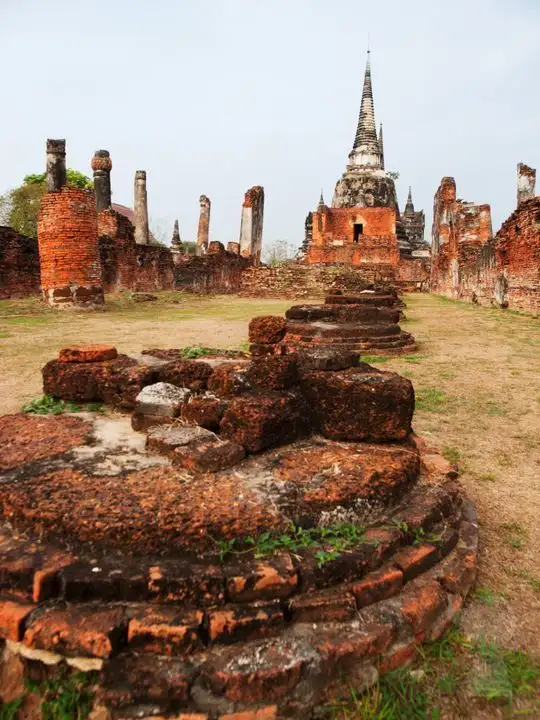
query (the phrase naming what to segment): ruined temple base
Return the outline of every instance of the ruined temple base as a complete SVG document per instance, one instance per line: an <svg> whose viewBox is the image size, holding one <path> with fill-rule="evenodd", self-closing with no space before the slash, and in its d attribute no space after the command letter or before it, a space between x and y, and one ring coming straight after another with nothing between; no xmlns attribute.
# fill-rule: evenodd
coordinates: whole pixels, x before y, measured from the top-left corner
<svg viewBox="0 0 540 720"><path fill-rule="evenodd" d="M0 459L0 632L10 657L21 664L21 674L46 677L64 667L100 672L96 702L104 719L164 717L187 720L245 720L310 718L318 705L374 683L380 674L412 662L422 643L438 639L451 625L476 577L478 530L474 510L457 481L457 471L410 430L415 396L409 379L358 363L358 356L334 353L322 359L315 353L255 359L217 357L208 361L177 360L177 351L155 351L132 359L108 346L68 347L43 369L45 391L62 399L105 400L119 408L134 408L133 415L85 413L50 417L18 415L0 417L0 441L5 451Z"/></svg>

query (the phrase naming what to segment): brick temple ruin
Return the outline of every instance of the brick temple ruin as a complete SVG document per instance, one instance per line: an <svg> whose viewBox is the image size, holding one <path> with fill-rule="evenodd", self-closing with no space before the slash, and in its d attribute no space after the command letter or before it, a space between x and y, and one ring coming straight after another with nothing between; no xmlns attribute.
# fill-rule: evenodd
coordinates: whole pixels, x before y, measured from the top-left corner
<svg viewBox="0 0 540 720"><path fill-rule="evenodd" d="M342 350L249 358L214 356L200 361L184 360L181 350L152 350L130 358L109 345L65 348L43 368L44 392L63 400L105 402L118 412L55 416L9 415L0 418L0 441L4 450L0 463L0 638L5 641L4 661L24 676L57 677L60 671L99 671L94 715L105 720L130 717L211 720L289 720L313 717L315 707L375 683L380 675L410 662L420 651L420 644L440 638L453 622L476 578L479 533L474 509L458 482L456 469L413 433L414 391L410 380L360 362L357 354ZM269 324L266 318L252 319L252 339L267 341Z"/></svg>
<svg viewBox="0 0 540 720"><path fill-rule="evenodd" d="M303 261L308 264L341 264L357 266L386 266L395 279L399 279L399 268L408 266L404 274L412 277L416 274L421 282L429 254L429 246L423 240L425 222L423 211L415 211L410 188L404 215L400 214L394 179L385 169L382 124L378 135L376 129L369 52L368 53L360 111L353 145L344 174L337 182L331 206L325 204L322 194L316 211L308 214L305 225L306 232L302 249ZM416 258L424 258L424 267L420 261L412 262Z"/></svg>
<svg viewBox="0 0 540 720"><path fill-rule="evenodd" d="M211 201L203 194L200 199L201 208L195 257L188 254L181 240L177 221L170 249L157 244L149 229L146 171L139 169L134 175L134 210L112 203L111 179L112 161L108 150L97 150L92 160L94 190L71 187L66 182L65 140L47 140L46 191L41 202L38 221L38 239L26 238L9 227L0 227L0 298L21 297L42 293L46 303L55 308L97 309L103 306L104 294L121 290L152 291L176 289L182 291L227 293L238 290L244 270L260 263L264 204L264 190L259 185L247 191L243 206L239 241L223 244L209 239Z"/></svg>
<svg viewBox="0 0 540 720"><path fill-rule="evenodd" d="M517 167L517 208L493 236L490 204L476 204L457 199L455 179L451 177L444 177L435 196L433 217L431 287L432 292L485 305L492 305L540 313L540 197L535 195L536 171L521 162Z"/></svg>

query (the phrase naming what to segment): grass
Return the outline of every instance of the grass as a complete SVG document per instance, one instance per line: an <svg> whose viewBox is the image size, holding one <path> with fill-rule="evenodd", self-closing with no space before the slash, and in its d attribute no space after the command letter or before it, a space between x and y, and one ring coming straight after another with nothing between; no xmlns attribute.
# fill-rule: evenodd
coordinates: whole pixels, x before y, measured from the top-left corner
<svg viewBox="0 0 540 720"><path fill-rule="evenodd" d="M511 547L515 549L522 549L525 541L528 539L529 535L528 531L519 523L514 521L512 522L504 523L501 527L504 534L505 542Z"/></svg>
<svg viewBox="0 0 540 720"><path fill-rule="evenodd" d="M498 602L506 598L505 597L504 594L494 591L489 588L485 587L477 587L475 591L475 596L477 600L484 604L488 606L494 606Z"/></svg>
<svg viewBox="0 0 540 720"><path fill-rule="evenodd" d="M218 550L221 562L231 554L238 555L253 553L255 557L267 557L283 551L294 553L310 548L318 550L315 554L318 568L363 541L364 526L345 523L331 525L304 529L292 523L288 533L276 533L266 532L256 537L235 538L228 540L214 540Z"/></svg>
<svg viewBox="0 0 540 720"><path fill-rule="evenodd" d="M22 413L45 415L57 415L65 413L74 413L81 412L82 408L74 402L57 399L50 396L43 396L43 397L35 399L23 405L21 409Z"/></svg>
<svg viewBox="0 0 540 720"><path fill-rule="evenodd" d="M17 716L18 712L21 707L23 703L23 698L18 698L7 703L0 704L0 720L15 720Z"/></svg>
<svg viewBox="0 0 540 720"><path fill-rule="evenodd" d="M456 465L458 463L462 456L461 452L456 448L452 446L444 446L442 453L443 457L449 462Z"/></svg>
<svg viewBox="0 0 540 720"><path fill-rule="evenodd" d="M60 678L39 683L27 682L27 688L30 692L39 694L41 699L41 714L42 720L86 720L92 708L94 695L92 687L98 680L97 672L69 674L66 670Z"/></svg>
<svg viewBox="0 0 540 720"><path fill-rule="evenodd" d="M455 629L451 629L442 639L419 649L419 657L412 668L399 670L386 674L373 686L360 695L351 689L349 698L328 707L326 716L338 720L437 720L442 717L441 708L445 710L444 718L475 717L475 708L482 712L481 717L501 717L498 711L503 711L502 717L532 716L538 708L535 698L539 683L539 667L529 655L522 651L510 650L481 638L475 643ZM472 697L463 691L468 687L472 690Z"/></svg>
<svg viewBox="0 0 540 720"><path fill-rule="evenodd" d="M416 409L428 412L437 413L443 413L448 412L448 395L442 390L431 387L425 387L416 391Z"/></svg>

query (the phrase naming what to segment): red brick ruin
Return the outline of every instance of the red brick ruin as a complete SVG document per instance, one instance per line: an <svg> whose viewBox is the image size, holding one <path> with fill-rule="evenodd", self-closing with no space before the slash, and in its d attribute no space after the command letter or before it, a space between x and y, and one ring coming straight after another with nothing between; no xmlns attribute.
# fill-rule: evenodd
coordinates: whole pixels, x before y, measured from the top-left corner
<svg viewBox="0 0 540 720"><path fill-rule="evenodd" d="M338 350L348 353L395 354L414 351L415 347L414 336L402 331L398 324L403 304L395 293L391 293L386 288L382 291L367 290L355 295L345 294L337 290L326 297L323 305L299 305L291 307L285 314L285 319L277 316L268 316L254 320L250 326L250 352L254 357L274 354L279 355L305 350L315 353L321 358ZM271 339L261 342L260 338L263 333L261 326L270 330Z"/></svg>
<svg viewBox="0 0 540 720"><path fill-rule="evenodd" d="M100 671L94 708L97 718L158 717L215 720L291 720L311 716L316 707L413 660L423 642L436 640L451 626L476 578L478 530L474 509L457 480L457 471L413 432L414 391L410 380L360 362L358 354L342 348L307 348L281 355L228 357L219 351L201 361L185 360L181 349L151 349L136 357L119 354L113 346L66 347L43 368L44 393L67 401L108 403L118 413L51 416L12 415L0 418L0 441L5 450L0 466L0 633L14 662L45 679L67 663L80 671ZM283 338L283 318L253 318L249 332L254 345L273 344Z"/></svg>
<svg viewBox="0 0 540 720"><path fill-rule="evenodd" d="M56 307L101 307L102 292L176 290L207 293L231 293L260 297L320 297L335 289L351 295L382 284L402 292L429 291L478 303L539 313L540 301L540 200L535 194L535 170L522 163L518 164L517 209L493 236L489 204L476 205L457 198L454 178L443 178L435 197L431 247L424 240L424 212L415 208L410 187L403 213L398 204L394 175L385 168L382 126L376 130L370 62L368 57L356 134L343 175L337 181L330 206L321 195L318 206L306 217L304 241L296 259L268 267L261 263L265 195L262 186L253 186L245 192L238 240L223 244L210 238L211 200L201 194L195 256L189 255L176 223L170 249L158 246L149 229L145 170L135 172L134 210L111 203L111 157L107 150L98 150L93 159L95 210L91 208L91 191L82 192L65 185L65 141L49 141L47 172L47 193L44 197L37 242L0 226L0 299L38 294L42 285L44 297ZM97 213L99 264L97 260L93 214ZM38 273L41 249L41 281Z"/></svg>
<svg viewBox="0 0 540 720"><path fill-rule="evenodd" d="M94 192L66 185L65 140L48 140L47 145L47 161L46 192L41 201L38 219L38 236L40 263L41 285L43 296L48 305L59 308L98 308L103 306L104 299L98 237L98 227Z"/></svg>
<svg viewBox="0 0 540 720"><path fill-rule="evenodd" d="M443 178L435 197L433 217L431 287L432 292L485 305L494 305L536 313L540 312L540 197L535 197L535 171L520 162L518 166L517 190L518 206L493 237L491 223L491 212L489 204L477 205L456 199L456 185L454 179L449 177Z"/></svg>

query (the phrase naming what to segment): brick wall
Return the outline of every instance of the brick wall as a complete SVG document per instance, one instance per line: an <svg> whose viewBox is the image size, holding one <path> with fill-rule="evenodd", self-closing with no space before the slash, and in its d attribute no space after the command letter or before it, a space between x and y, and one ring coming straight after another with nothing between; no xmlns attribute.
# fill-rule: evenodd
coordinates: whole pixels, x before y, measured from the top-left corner
<svg viewBox="0 0 540 720"><path fill-rule="evenodd" d="M262 297L287 297L291 298L310 297L322 297L331 287L347 292L358 292L373 284L384 283L395 284L396 276L396 267L389 264L365 264L355 267L344 265L304 265L292 261L273 267L250 268L242 274L240 294L247 296Z"/></svg>
<svg viewBox="0 0 540 720"><path fill-rule="evenodd" d="M489 204L475 205L455 199L455 184L452 178L444 178L435 197L433 233L433 252L431 274L431 290L436 293L485 305L497 305L536 313L540 312L540 196L524 201L505 222L493 239L491 228L491 217Z"/></svg>
<svg viewBox="0 0 540 720"><path fill-rule="evenodd" d="M10 227L0 226L0 299L25 297L40 294L40 278L38 245L37 240L21 235Z"/></svg>
<svg viewBox="0 0 540 720"><path fill-rule="evenodd" d="M177 259L174 270L174 287L179 290L200 293L233 293L238 291L241 284L243 275L251 263L250 259L241 257L238 253L226 251L221 243L214 241L209 244L207 254L203 256L196 256L180 255Z"/></svg>
<svg viewBox="0 0 540 720"><path fill-rule="evenodd" d="M161 246L141 245L135 243L133 225L128 218L113 210L105 210L99 213L98 220L100 236L99 242L105 292L114 292L122 290L143 291L154 291L172 289L174 285L174 268L173 255L169 249Z"/></svg>
<svg viewBox="0 0 540 720"><path fill-rule="evenodd" d="M494 248L497 259L497 268L504 276L507 286L506 290L508 307L540 313L540 196L522 202L514 212L503 224L494 239Z"/></svg>
<svg viewBox="0 0 540 720"><path fill-rule="evenodd" d="M41 285L44 297L50 305L61 307L79 306L83 307L103 304L102 278L98 239L98 224L93 191L64 185L61 190L47 193L41 199L38 221L38 239L40 262Z"/></svg>

